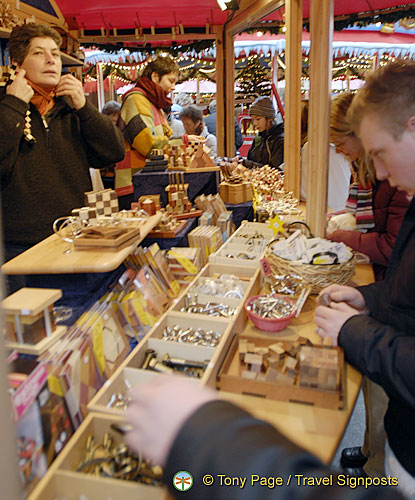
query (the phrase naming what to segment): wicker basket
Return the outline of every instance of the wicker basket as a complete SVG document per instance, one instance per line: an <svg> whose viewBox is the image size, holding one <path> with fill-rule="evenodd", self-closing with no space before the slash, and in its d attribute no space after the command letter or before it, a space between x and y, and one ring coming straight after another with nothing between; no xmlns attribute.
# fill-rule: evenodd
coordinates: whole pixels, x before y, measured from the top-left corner
<svg viewBox="0 0 415 500"><path fill-rule="evenodd" d="M302 277L309 283L312 288L311 293L318 293L324 288L334 283L344 285L348 283L354 274L355 266L355 257L353 256L349 261L342 263L322 265L314 264L306 264L296 261L290 261L277 256L272 251L269 245L265 255L270 265L273 274L284 274L282 275L296 274Z"/></svg>

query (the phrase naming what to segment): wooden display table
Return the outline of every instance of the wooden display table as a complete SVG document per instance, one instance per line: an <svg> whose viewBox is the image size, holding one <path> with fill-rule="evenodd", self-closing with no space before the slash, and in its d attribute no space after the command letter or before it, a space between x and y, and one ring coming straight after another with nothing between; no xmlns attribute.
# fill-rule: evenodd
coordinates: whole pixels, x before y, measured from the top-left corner
<svg viewBox="0 0 415 500"><path fill-rule="evenodd" d="M346 384L345 393L346 397L344 410L334 410L314 407L298 403L269 400L253 396L233 394L228 392L220 391L221 397L234 403L246 409L257 417L269 422L288 438L315 455L326 464L330 463L337 449L349 420L361 386L362 376L358 371L346 363ZM249 321L241 333L245 336L272 339L276 342L282 340L295 340L300 336L305 337L316 344L321 344L321 339L314 331L316 327L313 321L316 296L312 296L307 302L299 318L292 321L287 328L278 333L266 333L259 330ZM366 265L357 265L353 283L359 285L365 285L374 281L372 266Z"/></svg>
<svg viewBox="0 0 415 500"><path fill-rule="evenodd" d="M67 254L63 252L69 245L56 235L52 235L26 251L6 263L1 267L1 271L5 274L18 275L43 274L102 273L115 270L138 245L157 224L161 218L161 213L149 217L147 223L140 227L140 237L131 244L116 252L101 249L97 250L74 250Z"/></svg>

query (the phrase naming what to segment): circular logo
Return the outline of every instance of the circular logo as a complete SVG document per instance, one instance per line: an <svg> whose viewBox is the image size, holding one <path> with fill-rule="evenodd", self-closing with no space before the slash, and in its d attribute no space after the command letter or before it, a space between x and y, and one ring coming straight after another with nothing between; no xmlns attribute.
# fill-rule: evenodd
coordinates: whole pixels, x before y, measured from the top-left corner
<svg viewBox="0 0 415 500"><path fill-rule="evenodd" d="M179 491L186 491L190 489L192 487L193 483L193 478L191 474L189 472L185 471L178 471L173 477L173 486Z"/></svg>

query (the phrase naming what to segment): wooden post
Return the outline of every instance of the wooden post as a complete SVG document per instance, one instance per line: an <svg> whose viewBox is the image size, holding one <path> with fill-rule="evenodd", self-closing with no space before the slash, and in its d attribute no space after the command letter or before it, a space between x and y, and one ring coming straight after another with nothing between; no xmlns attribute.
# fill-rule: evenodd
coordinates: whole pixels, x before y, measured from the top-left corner
<svg viewBox="0 0 415 500"><path fill-rule="evenodd" d="M332 55L333 17L333 0L311 0L310 7L310 36L311 40L310 63L310 99L308 137L310 148L310 156L309 169L307 177L307 222L314 236L324 237L326 225L327 199L328 160L329 150L329 125L331 90Z"/></svg>
<svg viewBox="0 0 415 500"><path fill-rule="evenodd" d="M108 77L109 79L109 100L113 100L115 99L114 86L114 80L113 75L111 72Z"/></svg>
<svg viewBox="0 0 415 500"><path fill-rule="evenodd" d="M285 0L241 0L239 3L239 9L229 22L225 24L223 38L224 49L223 53L225 69L225 92L224 96L225 118L224 122L225 126L225 154L233 157L235 153L234 120L234 41L233 36L248 26L250 26L258 20L266 16L284 5ZM218 139L218 155L220 155L220 144ZM217 103L220 104L218 95ZM217 124L219 118L217 114Z"/></svg>
<svg viewBox="0 0 415 500"><path fill-rule="evenodd" d="M97 86L98 108L101 113L103 107L105 103L104 87L103 78L103 64L98 62L97 67Z"/></svg>
<svg viewBox="0 0 415 500"><path fill-rule="evenodd" d="M199 105L200 101L200 77L198 72L196 80L196 105Z"/></svg>
<svg viewBox="0 0 415 500"><path fill-rule="evenodd" d="M235 116L234 105L235 100L234 97L234 68L235 64L234 47L234 37L229 33L225 33L224 39L225 41L224 45L225 47L224 53L225 65L225 97L224 95L225 103L225 118L224 122L225 128L225 155L232 158L235 154L235 129L234 120Z"/></svg>
<svg viewBox="0 0 415 500"><path fill-rule="evenodd" d="M224 62L223 32L217 33L216 44L216 82L217 86L216 95L216 101L217 105L216 110L216 121L217 129L216 127L217 147L217 155L221 157L225 156L225 116L224 112L225 92L224 88L225 84L224 79L224 70L225 66Z"/></svg>
<svg viewBox="0 0 415 500"><path fill-rule="evenodd" d="M301 76L302 54L301 50L302 28L302 0L288 0L286 6L286 64L285 79L286 83L285 88L285 122L284 155L285 188L293 193L298 199L300 194L300 160L301 138Z"/></svg>

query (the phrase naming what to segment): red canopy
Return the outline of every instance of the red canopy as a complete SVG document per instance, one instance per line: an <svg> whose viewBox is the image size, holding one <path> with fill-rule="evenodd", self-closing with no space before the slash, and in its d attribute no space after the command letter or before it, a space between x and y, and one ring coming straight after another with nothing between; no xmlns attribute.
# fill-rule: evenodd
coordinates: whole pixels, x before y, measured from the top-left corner
<svg viewBox="0 0 415 500"><path fill-rule="evenodd" d="M216 0L176 0L169 2L165 0L105 0L56 0L57 4L68 23L70 29L86 29L115 28L119 29L139 27L148 28L152 26L156 28L169 28L181 24L185 27L205 27L206 23L211 24L223 25L230 13L221 11ZM335 0L334 9L334 15L338 16L390 8L408 4L400 0ZM282 20L283 9L268 15L266 19ZM303 0L303 18L309 18L309 0Z"/></svg>

